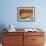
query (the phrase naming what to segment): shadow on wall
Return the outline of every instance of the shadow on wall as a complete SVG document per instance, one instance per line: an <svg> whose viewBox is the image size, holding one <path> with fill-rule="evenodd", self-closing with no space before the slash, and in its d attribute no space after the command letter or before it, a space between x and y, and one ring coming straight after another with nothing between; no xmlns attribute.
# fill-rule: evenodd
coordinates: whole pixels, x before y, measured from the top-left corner
<svg viewBox="0 0 46 46"><path fill-rule="evenodd" d="M4 24L0 24L0 43L2 43L2 38L3 34L1 34L7 30L4 30L5 26Z"/></svg>

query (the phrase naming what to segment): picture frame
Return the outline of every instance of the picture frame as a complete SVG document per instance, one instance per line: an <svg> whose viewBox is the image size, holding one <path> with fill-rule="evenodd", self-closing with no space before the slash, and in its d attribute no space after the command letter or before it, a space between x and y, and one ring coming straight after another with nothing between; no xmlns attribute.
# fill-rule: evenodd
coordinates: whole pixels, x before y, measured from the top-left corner
<svg viewBox="0 0 46 46"><path fill-rule="evenodd" d="M35 20L35 7L18 7L17 10L17 21L26 22L34 22Z"/></svg>

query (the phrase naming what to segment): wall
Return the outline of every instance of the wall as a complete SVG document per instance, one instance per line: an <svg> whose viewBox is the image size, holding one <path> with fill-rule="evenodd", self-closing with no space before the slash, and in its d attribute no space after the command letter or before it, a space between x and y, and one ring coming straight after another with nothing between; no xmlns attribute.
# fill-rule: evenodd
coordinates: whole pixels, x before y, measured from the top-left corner
<svg viewBox="0 0 46 46"><path fill-rule="evenodd" d="M0 1L1 3L1 9L0 22L0 26L2 24L7 26L7 25L11 24L15 25L16 28L23 28L36 27L40 27L38 26L46 28L46 15L45 17L46 13L45 14L46 8L45 10L46 6L45 3L46 5L45 1L46 2L45 0L2 0ZM25 6L31 7L35 7L35 22L18 22L17 19L17 7L27 7Z"/></svg>
<svg viewBox="0 0 46 46"><path fill-rule="evenodd" d="M46 7L45 3L46 5L46 0L0 0L0 32L3 26L3 29L5 27L9 25L9 24L13 24L16 28L30 28L28 27L32 28L30 27L34 28L38 28L36 27L42 28L46 33ZM17 7L27 7L25 6L31 7L35 7L35 22L18 22L17 19Z"/></svg>

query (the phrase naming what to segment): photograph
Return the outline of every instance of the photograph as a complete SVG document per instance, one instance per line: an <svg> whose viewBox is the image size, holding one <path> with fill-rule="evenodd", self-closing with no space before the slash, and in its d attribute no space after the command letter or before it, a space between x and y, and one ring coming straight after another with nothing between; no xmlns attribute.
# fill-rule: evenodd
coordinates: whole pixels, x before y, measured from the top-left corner
<svg viewBox="0 0 46 46"><path fill-rule="evenodd" d="M17 10L17 20L20 21L29 21L30 22L35 21L35 7L18 7Z"/></svg>

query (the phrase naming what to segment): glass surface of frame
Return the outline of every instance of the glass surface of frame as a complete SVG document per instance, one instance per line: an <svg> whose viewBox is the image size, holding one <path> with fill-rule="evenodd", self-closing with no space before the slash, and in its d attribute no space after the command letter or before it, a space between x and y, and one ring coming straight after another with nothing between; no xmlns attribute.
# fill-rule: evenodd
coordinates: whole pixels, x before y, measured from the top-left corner
<svg viewBox="0 0 46 46"><path fill-rule="evenodd" d="M29 22L35 21L35 7L18 7L17 10L17 20L20 21L24 22L27 21L31 21Z"/></svg>

